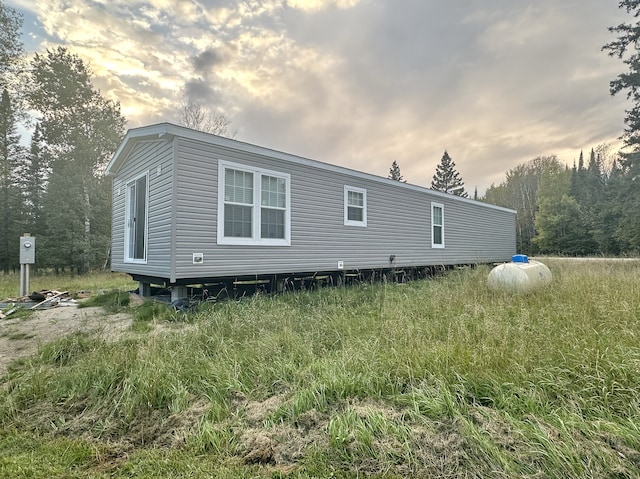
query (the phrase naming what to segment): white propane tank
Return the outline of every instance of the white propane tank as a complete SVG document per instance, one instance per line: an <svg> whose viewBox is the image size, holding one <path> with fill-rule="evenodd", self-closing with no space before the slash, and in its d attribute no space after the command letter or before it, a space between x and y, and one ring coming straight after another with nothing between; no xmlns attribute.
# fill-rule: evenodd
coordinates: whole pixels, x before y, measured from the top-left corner
<svg viewBox="0 0 640 479"><path fill-rule="evenodd" d="M550 283L552 278L550 270L546 265L538 261L531 260L525 255L518 254L513 256L511 262L499 265L492 269L488 276L487 281L488 286L493 290L499 290L513 292L527 292L536 288Z"/></svg>

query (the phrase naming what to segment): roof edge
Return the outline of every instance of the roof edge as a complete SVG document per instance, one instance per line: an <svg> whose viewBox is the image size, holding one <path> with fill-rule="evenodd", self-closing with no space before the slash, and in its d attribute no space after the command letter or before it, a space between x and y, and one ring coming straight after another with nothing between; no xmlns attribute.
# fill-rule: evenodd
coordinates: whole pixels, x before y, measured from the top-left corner
<svg viewBox="0 0 640 479"><path fill-rule="evenodd" d="M400 187L417 191L425 191L438 197L452 199L456 201L478 205L497 210L517 214L516 210L442 192L425 187L402 182L353 169L295 155L241 141L191 129L186 127L166 122L136 128L128 130L119 147L114 154L105 171L106 175L115 175L135 144L135 140L157 137L159 139L165 136L176 136L219 146L231 148L249 153L265 155L285 161L306 165L340 173L347 173L361 178L379 182L393 184Z"/></svg>
<svg viewBox="0 0 640 479"><path fill-rule="evenodd" d="M105 175L112 175L116 174L120 166L124 161L134 145L132 141L137 139L146 138L151 138L156 137L161 138L168 133L171 126L175 126L168 123L161 123L130 129L129 129L123 138L118 148L112 157L105 170Z"/></svg>

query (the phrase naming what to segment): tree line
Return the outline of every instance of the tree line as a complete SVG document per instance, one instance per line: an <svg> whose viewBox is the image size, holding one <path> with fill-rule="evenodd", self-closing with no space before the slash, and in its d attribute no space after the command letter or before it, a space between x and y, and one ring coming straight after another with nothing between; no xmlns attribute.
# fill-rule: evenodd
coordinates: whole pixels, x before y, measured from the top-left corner
<svg viewBox="0 0 640 479"><path fill-rule="evenodd" d="M626 127L621 137L626 149L613 156L605 144L591 150L587 161L581 151L574 168L567 168L555 155L537 157L506 172L505 180L498 185L491 185L482 198L474 193L474 199L517 210L516 239L518 252L530 254L543 253L573 255L611 255L640 254L640 21L625 23L608 28L618 37L602 47L603 51L621 60L629 69L610 82L610 93L614 95L625 92L632 105L625 118ZM439 191L466 196L461 179L446 150L430 186ZM640 0L619 0L619 7L636 19L640 18ZM388 178L398 179L399 167L395 161Z"/></svg>
<svg viewBox="0 0 640 479"><path fill-rule="evenodd" d="M622 61L629 69L610 82L610 94L615 95L625 91L632 105L631 109L626 111L625 129L621 137L626 148L612 158L608 158L606 145L591 151L587 162L581 151L577 164L571 169L561 164L555 156L537 158L508 171L504 182L487 190L484 201L512 208L518 211L516 238L518 250L525 253L550 253L576 255L603 254L640 254L640 43L640 22L636 19L634 23L625 23L609 28L610 32L618 35L615 40L603 46L603 50ZM618 5L635 19L640 18L640 0L621 0Z"/></svg>
<svg viewBox="0 0 640 479"><path fill-rule="evenodd" d="M38 266L83 272L108 266L110 257L111 211L111 184L102 171L124 135L126 122L118 102L106 99L92 84L90 68L76 55L63 47L51 48L27 61L20 37L21 15L0 1L0 271L15 270L19 265L19 236L26 232L38 237ZM502 184L491 186L482 199L475 193L473 198L518 210L516 234L518 251L525 253L554 253L575 255L639 253L640 249L640 57L636 40L640 37L640 21L609 28L619 37L602 48L611 55L620 58L629 69L610 83L611 95L626 92L633 105L626 113L623 138L627 151L612 157L603 146L590 151L588 160L581 153L573 169L566 167L555 156L539 157L509 170ZM222 114L212 115L201 105L186 99L182 106L181 118L184 125L224 135L236 136L228 131L229 120ZM446 150L431 183L433 189L467 197L463 182ZM622 0L618 4L635 18L640 18L640 0ZM405 181L395 160L389 172L389 178ZM23 139L21 125L28 125L32 133L28 140Z"/></svg>
<svg viewBox="0 0 640 479"><path fill-rule="evenodd" d="M19 268L19 237L25 232L37 237L37 266L80 273L109 267L111 235L111 181L102 173L123 137L126 123L117 101L108 100L93 86L91 69L82 59L63 47L49 49L27 61L20 35L22 16L0 1L0 271L7 272ZM223 136L235 137L237 132L230 130L230 121L224 113L210 111L206 106L184 95L178 113L179 121L185 126ZM33 132L28 140L21 137L25 125Z"/></svg>
<svg viewBox="0 0 640 479"><path fill-rule="evenodd" d="M61 47L50 49L27 62L20 36L21 16L0 1L0 196L0 270L7 272L18 267L19 255L19 237L26 232L37 237L38 266L85 272L108 264L111 221L111 186L102 171L124 135L125 123L118 103L104 98L91 82L91 71L78 56ZM30 140L23 142L20 125L28 124L33 131Z"/></svg>
<svg viewBox="0 0 640 479"><path fill-rule="evenodd" d="M480 200L517 210L516 231L517 250L529 254L598 255L613 255L637 253L640 249L640 236L638 232L636 202L638 192L634 190L634 179L623 158L609 155L605 144L591 150L587 161L581 151L577 162L571 169L554 156L538 157L507 171L505 180L498 185L492 185Z"/></svg>
<svg viewBox="0 0 640 479"><path fill-rule="evenodd" d="M591 151L587 160L582 151L571 169L564 164L554 155L537 157L506 172L504 180L499 185L492 184L482 197L476 191L473 199L517 210L516 235L517 251L528 254L605 255L636 254L640 249L640 225L638 196L640 188L637 184L638 177L626 156L613 155L607 145L600 145ZM431 189L467 198L464 184L449 153L445 151L431 182ZM395 160L389 171L389 179L405 181Z"/></svg>

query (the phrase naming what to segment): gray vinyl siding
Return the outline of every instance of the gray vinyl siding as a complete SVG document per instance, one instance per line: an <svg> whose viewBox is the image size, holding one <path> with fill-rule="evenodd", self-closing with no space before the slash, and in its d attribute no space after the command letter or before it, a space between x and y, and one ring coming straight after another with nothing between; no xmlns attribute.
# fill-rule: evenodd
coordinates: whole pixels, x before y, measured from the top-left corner
<svg viewBox="0 0 640 479"><path fill-rule="evenodd" d="M475 202L434 194L428 190L412 188L397 182L323 168L178 137L175 150L177 166L175 279L224 276L337 270L337 261L344 261L344 269L382 268L391 266L389 255L397 256L393 266L400 267L483 262L506 261L515 253L515 214ZM217 245L218 159L252 167L259 167L291 175L291 246L255 246ZM367 227L344 226L344 185L367 189ZM431 248L431 201L444 204L445 249ZM204 264L193 265L192 253L204 253ZM147 267L145 274L152 275Z"/></svg>
<svg viewBox="0 0 640 479"><path fill-rule="evenodd" d="M188 141L178 138L176 142L177 181L176 198L176 237L175 274L177 278L193 277L193 274L206 276L217 275L210 273L213 265L211 261L216 247L217 183L217 162L211 155L210 148L201 143ZM204 253L205 261L204 265L193 265L193 253Z"/></svg>
<svg viewBox="0 0 640 479"><path fill-rule="evenodd" d="M515 212L366 174L164 124L132 130L108 167L108 173L113 175L112 270L163 279L171 282L187 279L336 270L338 261L343 261L345 270L508 261L515 252ZM218 160L290 175L291 209L291 246L250 245L217 245L218 185ZM145 172L149 172L149 192L147 264L124 263L126 183ZM344 225L344 185L367 190L367 227ZM432 201L444 206L444 248L431 248L431 205ZM193 253L204 254L203 264L193 265ZM396 256L393 264L388 260L391 255Z"/></svg>
<svg viewBox="0 0 640 479"><path fill-rule="evenodd" d="M113 187L112 253L111 258L111 270L129 273L163 277L169 277L171 261L172 195L173 161L173 142L164 140L141 142L134 147L114 178ZM125 263L125 226L126 186L129 181L148 171L148 215L147 260L146 264ZM158 176L158 167L161 168Z"/></svg>
<svg viewBox="0 0 640 479"><path fill-rule="evenodd" d="M121 192L124 188L121 181L118 181L118 177L114 177L112 184L112 214L111 237L111 269L114 271L125 271L122 269L124 256L124 244L125 204L125 195Z"/></svg>

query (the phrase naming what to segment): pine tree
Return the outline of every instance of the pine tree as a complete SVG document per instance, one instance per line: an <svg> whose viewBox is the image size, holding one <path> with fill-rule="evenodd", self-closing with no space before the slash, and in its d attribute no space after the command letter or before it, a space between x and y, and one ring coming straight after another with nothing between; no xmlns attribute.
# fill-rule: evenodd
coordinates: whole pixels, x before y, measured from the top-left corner
<svg viewBox="0 0 640 479"><path fill-rule="evenodd" d="M21 176L21 189L23 193L24 203L24 220L25 230L36 236L41 236L44 232L44 218L42 210L42 203L44 194L46 190L46 184L48 176L48 163L46 153L46 145L44 145L40 129L40 125L36 124L35 130L32 137L30 149L26 159L25 167Z"/></svg>
<svg viewBox="0 0 640 479"><path fill-rule="evenodd" d="M582 235L582 241L580 247L580 251L557 251L561 252L575 254L594 254L597 250L597 245L593 237L593 232L596 222L595 218L598 214L594 207L592 198L594 194L591 183L591 171L584 166L584 156L582 150L580 153L577 169L575 165L571 172L569 192L570 197L575 201L578 207L574 213L579 216L571 219L572 227L576 230L580 230ZM592 148L590 166L594 159L595 152Z"/></svg>
<svg viewBox="0 0 640 479"><path fill-rule="evenodd" d="M464 188L464 183L461 178L459 173L455 168L455 164L446 150L445 150L440 163L436 169L436 173L433 177L431 185L431 189L467 198L468 196Z"/></svg>
<svg viewBox="0 0 640 479"><path fill-rule="evenodd" d="M606 178L606 182L604 200L600 213L600 235L596 234L594 238L598 243L600 251L608 255L615 255L620 254L623 250L623 245L625 249L629 246L621 242L617 230L620 223L621 213L621 206L618 201L618 194L621 189L620 184L624 181L622 173L618 165L618 161L614 159L611 165L610 170Z"/></svg>
<svg viewBox="0 0 640 479"><path fill-rule="evenodd" d="M628 67L628 72L619 74L616 79L610 82L610 91L613 96L627 89L627 95L633 104L632 109L627 111L625 121L626 126L623 138L627 146L632 146L637 153L640 143L640 55L638 41L640 37L640 22L636 21L635 23L625 23L609 28L610 32L619 34L617 39L603 46L603 50L608 51L609 55L620 58ZM626 10L634 18L640 17L640 0L619 0L619 7Z"/></svg>
<svg viewBox="0 0 640 479"><path fill-rule="evenodd" d="M390 168L388 178L394 180L402 182L406 182L403 177L401 173L400 168L396 161L394 160L391 167Z"/></svg>
<svg viewBox="0 0 640 479"><path fill-rule="evenodd" d="M640 251L640 167L637 172L627 163L621 161L617 181L612 194L615 199L616 209L619 215L619 221L616 230L616 238L621 246L623 251Z"/></svg>
<svg viewBox="0 0 640 479"><path fill-rule="evenodd" d="M610 82L610 92L613 96L625 90L632 105L631 109L626 111L625 122L626 126L623 135L624 144L632 151L623 154L619 164L620 170L620 175L617 182L617 199L619 206L620 221L616 230L616 236L622 244L626 244L628 248L640 250L640 188L638 184L640 176L640 45L638 41L640 34L640 0L620 0L618 4L620 8L625 10L636 20L632 23L625 23L609 28L610 32L618 34L617 39L607 44L603 48L610 56L619 57L628 68L627 72L621 74L614 80Z"/></svg>
<svg viewBox="0 0 640 479"><path fill-rule="evenodd" d="M20 137L17 131L16 115L7 89L2 90L0 102L0 232L0 270L7 272L12 268L16 268L19 263L19 247L21 200L19 184L19 172L24 155L24 149L19 145Z"/></svg>
<svg viewBox="0 0 640 479"><path fill-rule="evenodd" d="M23 149L19 143L20 138L17 132L17 121L20 114L19 101L19 95L18 66L24 57L24 51L21 36L22 16L15 10L5 6L4 2L0 0L0 159L0 270L6 271L11 268L16 268L19 262L20 211L21 207L19 186L17 181L19 176L19 170L23 160Z"/></svg>
<svg viewBox="0 0 640 479"><path fill-rule="evenodd" d="M605 230L603 224L603 208L606 202L606 179L603 170L601 157L592 149L590 153L590 158L589 163L586 169L586 186L587 191L586 200L581 204L582 216L582 220L585 225L588 235L591 239L590 251L586 253L602 253L603 248L609 241L610 231Z"/></svg>
<svg viewBox="0 0 640 479"><path fill-rule="evenodd" d="M570 194L579 201L585 196L585 188L586 180L585 182L586 171L584 167L584 157L582 149L580 152L577 168L574 163L571 179Z"/></svg>

